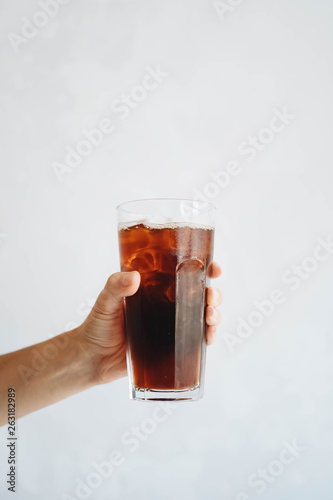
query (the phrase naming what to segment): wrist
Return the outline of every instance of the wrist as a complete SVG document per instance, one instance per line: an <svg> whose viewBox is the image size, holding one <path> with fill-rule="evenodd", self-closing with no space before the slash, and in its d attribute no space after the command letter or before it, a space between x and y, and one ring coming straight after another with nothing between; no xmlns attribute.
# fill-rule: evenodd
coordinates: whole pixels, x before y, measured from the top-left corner
<svg viewBox="0 0 333 500"><path fill-rule="evenodd" d="M73 373L80 378L83 388L82 390L99 384L98 372L98 368L100 361L100 355L94 351L89 343L85 341L82 334L81 327L78 327L73 330L61 335L68 335L68 350L71 361L71 369Z"/></svg>
<svg viewBox="0 0 333 500"><path fill-rule="evenodd" d="M111 349L107 346L103 346L100 342L96 342L85 330L85 324L83 324L71 332L74 338L76 337L75 347L80 360L81 368L85 367L86 372L87 382L93 386L112 382L127 375L126 358L126 351L123 344L117 349Z"/></svg>

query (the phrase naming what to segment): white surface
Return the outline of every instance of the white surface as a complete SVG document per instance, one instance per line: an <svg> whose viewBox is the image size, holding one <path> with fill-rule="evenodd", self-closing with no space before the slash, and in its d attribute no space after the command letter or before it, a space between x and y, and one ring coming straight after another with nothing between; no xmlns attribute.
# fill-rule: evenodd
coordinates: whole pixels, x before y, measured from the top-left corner
<svg viewBox="0 0 333 500"><path fill-rule="evenodd" d="M332 465L333 255L294 291L282 279L284 272L313 254L317 238L333 235L332 166L332 25L333 5L330 0L230 1L234 6L221 21L211 0L141 1L72 0L15 53L6 34L21 32L22 16L31 20L40 9L37 1L6 2L0 4L1 35L1 194L0 198L1 352L14 350L63 332L69 322L80 322L109 274L118 268L115 207L121 201L149 197L192 197L196 190L212 194L219 211L215 255L225 271L218 283L224 291L223 320L216 345L209 349L205 397L200 403L183 404L132 453L121 441L121 435L151 415L153 406L128 401L126 380L85 392L19 421L19 490L15 498L26 500L58 500L74 494L77 478L85 479L93 470L92 462L100 462L118 449L126 459L88 498L105 499L251 500L259 496L247 482L249 477L278 458L285 444L294 440L307 448L259 495L264 500L331 500L333 492ZM255 308L252 301L265 299L278 287L286 299L243 344L237 344L233 353L227 349L225 333L236 334L237 318L246 319ZM53 169L54 162L64 162L67 146L74 147L84 138L83 130L94 129L104 117L113 121L114 129L74 170L58 179ZM169 74L125 119L109 106L144 81L149 66ZM249 153L241 155L236 148L269 125L275 110L285 110L295 116L251 162ZM223 170L234 159L242 166L224 189L212 186L210 172ZM0 433L1 471L6 471L4 429ZM6 498L4 480L1 473L1 498Z"/></svg>

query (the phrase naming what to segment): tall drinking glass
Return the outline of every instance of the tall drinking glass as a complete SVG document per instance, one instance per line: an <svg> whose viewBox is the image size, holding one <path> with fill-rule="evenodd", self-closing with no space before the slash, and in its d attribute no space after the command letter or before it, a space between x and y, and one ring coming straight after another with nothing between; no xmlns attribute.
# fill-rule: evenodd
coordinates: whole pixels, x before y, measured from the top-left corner
<svg viewBox="0 0 333 500"><path fill-rule="evenodd" d="M203 394L206 347L205 336L206 325L205 321L206 289L208 285L207 269L213 257L215 207L211 204L200 201L173 199L153 199L127 202L117 206L119 246L121 266L122 271L138 271L141 276L140 287L134 295L125 299L125 324L127 359L131 399L140 400L198 400Z"/></svg>

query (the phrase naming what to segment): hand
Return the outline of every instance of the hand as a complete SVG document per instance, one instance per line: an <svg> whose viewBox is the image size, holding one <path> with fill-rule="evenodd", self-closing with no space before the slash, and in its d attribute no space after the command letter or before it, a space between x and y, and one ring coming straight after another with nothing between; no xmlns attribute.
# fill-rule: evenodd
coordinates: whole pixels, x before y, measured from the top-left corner
<svg viewBox="0 0 333 500"><path fill-rule="evenodd" d="M222 291L220 289L213 287L209 287L207 291L206 324L207 322L206 338L206 342L208 346L214 343L216 336L217 326L221 321L221 314L217 307L222 303L223 299ZM207 272L209 278L216 278L221 277L222 271L219 265L215 261L209 265Z"/></svg>
<svg viewBox="0 0 333 500"><path fill-rule="evenodd" d="M126 362L126 353L123 308L123 297L127 297L135 294L139 287L140 281L140 274L136 271L131 272L119 272L110 276L103 290L98 297L94 306L84 323L79 327L77 332L81 346L93 362L96 369L96 383L106 383L127 375ZM207 334L206 341L208 345L214 343L216 332L216 325L221 321L220 312L215 308L222 303L222 292L214 287L209 287L207 291L207 306L206 310ZM221 275L220 265L213 263L208 267L208 276L215 279Z"/></svg>

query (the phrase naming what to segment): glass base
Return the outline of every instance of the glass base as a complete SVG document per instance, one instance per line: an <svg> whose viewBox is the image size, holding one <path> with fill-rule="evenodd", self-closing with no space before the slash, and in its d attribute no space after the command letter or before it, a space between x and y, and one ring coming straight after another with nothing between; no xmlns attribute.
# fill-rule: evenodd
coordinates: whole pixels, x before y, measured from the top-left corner
<svg viewBox="0 0 333 500"><path fill-rule="evenodd" d="M147 389L138 388L134 386L130 386L130 399L134 400L143 401L154 401L152 402L161 401L197 401L202 397L203 393L202 389L199 384L193 388L182 390L161 390Z"/></svg>

